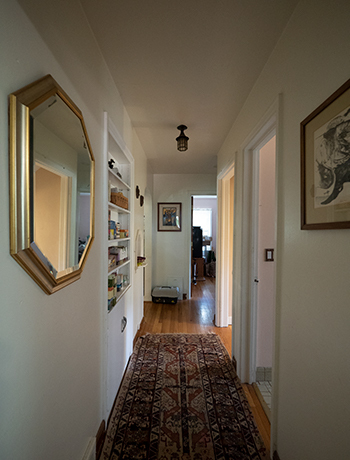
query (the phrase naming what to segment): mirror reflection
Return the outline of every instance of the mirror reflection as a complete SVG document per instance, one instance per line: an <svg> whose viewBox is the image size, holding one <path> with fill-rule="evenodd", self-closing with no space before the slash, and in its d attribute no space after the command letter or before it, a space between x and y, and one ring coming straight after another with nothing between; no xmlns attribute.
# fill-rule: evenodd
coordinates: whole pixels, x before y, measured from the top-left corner
<svg viewBox="0 0 350 460"><path fill-rule="evenodd" d="M31 151L33 174L33 191L32 202L33 222L31 239L44 257L42 258L54 276L69 268L76 268L85 250L88 241L91 235L90 196L91 174L92 165L91 158L81 121L56 93L34 109L30 111L32 142Z"/></svg>

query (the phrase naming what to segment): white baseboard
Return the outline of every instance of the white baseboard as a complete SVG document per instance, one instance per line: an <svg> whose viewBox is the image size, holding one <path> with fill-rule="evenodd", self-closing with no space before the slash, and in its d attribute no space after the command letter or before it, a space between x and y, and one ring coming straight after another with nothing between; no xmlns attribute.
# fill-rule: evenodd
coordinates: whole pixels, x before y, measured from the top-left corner
<svg viewBox="0 0 350 460"><path fill-rule="evenodd" d="M89 442L83 457L82 460L96 460L96 437L91 437L93 438L90 438Z"/></svg>

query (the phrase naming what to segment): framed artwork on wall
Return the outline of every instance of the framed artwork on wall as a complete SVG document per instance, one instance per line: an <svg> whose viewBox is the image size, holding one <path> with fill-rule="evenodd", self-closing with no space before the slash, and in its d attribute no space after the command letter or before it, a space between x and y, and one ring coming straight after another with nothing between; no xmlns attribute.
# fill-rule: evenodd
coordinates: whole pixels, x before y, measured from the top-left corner
<svg viewBox="0 0 350 460"><path fill-rule="evenodd" d="M158 231L181 231L181 203L158 203Z"/></svg>
<svg viewBox="0 0 350 460"><path fill-rule="evenodd" d="M350 79L334 93L306 118L301 124L301 230L350 228Z"/></svg>

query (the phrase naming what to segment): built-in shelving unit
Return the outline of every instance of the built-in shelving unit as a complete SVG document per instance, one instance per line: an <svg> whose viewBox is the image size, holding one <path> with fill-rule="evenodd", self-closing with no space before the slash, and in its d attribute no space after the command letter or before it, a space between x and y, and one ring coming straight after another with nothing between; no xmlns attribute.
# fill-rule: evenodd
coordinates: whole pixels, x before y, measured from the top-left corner
<svg viewBox="0 0 350 460"><path fill-rule="evenodd" d="M117 305L119 301L130 288L132 284L132 278L133 274L132 265L133 247L132 224L132 197L131 193L133 173L133 161L132 157L119 133L105 114L106 140L105 165L107 172L107 209L106 221L108 221L108 234L106 244L106 252L108 255L108 269L106 273L106 285L107 295L106 306L109 312Z"/></svg>
<svg viewBox="0 0 350 460"><path fill-rule="evenodd" d="M105 339L104 344L104 376L105 410L104 419L108 419L121 381L124 369L132 352L133 336L133 325L135 266L135 240L133 227L134 219L134 160L122 136L106 113L104 113L104 149L102 170L103 204L103 215L101 227L104 237L102 247L103 271L101 275L103 284L102 297L102 307L104 314ZM110 231L109 220L120 224L119 238L114 238ZM116 282L118 277L123 279L119 286L113 286ZM115 257L112 261L110 255L113 251ZM123 250L118 258L118 248Z"/></svg>

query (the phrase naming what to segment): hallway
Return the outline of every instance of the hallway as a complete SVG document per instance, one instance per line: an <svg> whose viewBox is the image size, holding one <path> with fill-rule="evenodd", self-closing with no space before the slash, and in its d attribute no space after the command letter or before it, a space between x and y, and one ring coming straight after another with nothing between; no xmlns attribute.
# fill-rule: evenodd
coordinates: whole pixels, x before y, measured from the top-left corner
<svg viewBox="0 0 350 460"><path fill-rule="evenodd" d="M204 281L197 282L197 285L192 285L192 298L188 300L183 300L174 305L162 304L156 304L152 302L144 302L144 317L139 331L138 336L148 333L197 333L214 332L219 335L230 355L231 353L231 340L232 330L231 326L224 328L219 328L214 325L215 306L215 278L206 277Z"/></svg>
<svg viewBox="0 0 350 460"><path fill-rule="evenodd" d="M215 278L206 277L205 281L197 282L197 284L192 286L192 298L188 300L183 300L174 305L164 304L158 304L151 302L144 302L144 317L134 342L135 344L137 338L148 333L199 333L214 332L219 336L231 356L231 349L232 327L222 328L216 327L213 320L215 312ZM260 433L264 441L266 449L269 451L270 443L270 424L252 385L242 384L244 390Z"/></svg>

